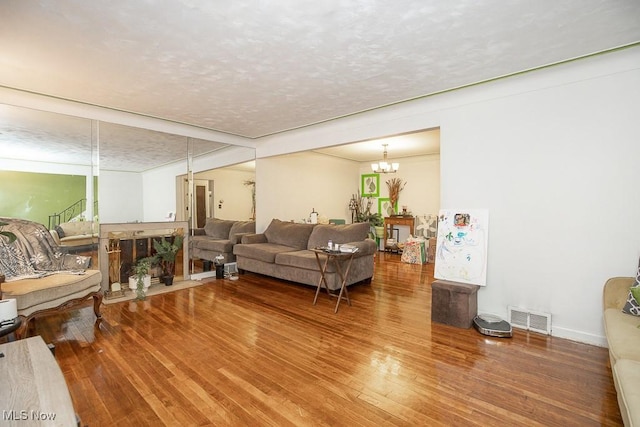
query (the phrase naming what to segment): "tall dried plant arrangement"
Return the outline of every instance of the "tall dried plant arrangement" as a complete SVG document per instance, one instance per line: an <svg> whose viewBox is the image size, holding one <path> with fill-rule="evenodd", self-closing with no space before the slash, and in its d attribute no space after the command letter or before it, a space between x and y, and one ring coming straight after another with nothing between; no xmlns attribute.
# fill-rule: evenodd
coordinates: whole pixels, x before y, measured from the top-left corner
<svg viewBox="0 0 640 427"><path fill-rule="evenodd" d="M401 178L393 178L386 181L387 187L388 185L390 203L394 210L399 198L399 194L404 188L406 184Z"/></svg>
<svg viewBox="0 0 640 427"><path fill-rule="evenodd" d="M256 184L255 179L251 179L249 180L245 180L244 183L245 186L249 186L251 190L252 198L252 202L251 215L250 219L255 221L256 217Z"/></svg>

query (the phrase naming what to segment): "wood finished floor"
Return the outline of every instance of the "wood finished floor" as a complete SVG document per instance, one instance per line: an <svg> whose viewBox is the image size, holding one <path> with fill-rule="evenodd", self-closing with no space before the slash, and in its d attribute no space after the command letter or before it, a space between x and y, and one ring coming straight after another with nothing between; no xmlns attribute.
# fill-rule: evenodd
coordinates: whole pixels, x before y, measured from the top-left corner
<svg viewBox="0 0 640 427"><path fill-rule="evenodd" d="M120 303L103 307L103 320L95 325L91 307L37 320L35 332L56 345L56 357L69 386L75 407L85 426L202 426L245 425L302 426L306 425L347 426L494 426L573 426L622 425L605 349L515 329L512 339L489 338L475 332L430 322L432 267L399 263L399 255L379 254L373 283L349 288L353 306L341 304L338 314L333 313L334 300L321 293L317 306L313 306L314 289L247 273L237 281L221 280L194 288L148 298L146 302Z"/></svg>

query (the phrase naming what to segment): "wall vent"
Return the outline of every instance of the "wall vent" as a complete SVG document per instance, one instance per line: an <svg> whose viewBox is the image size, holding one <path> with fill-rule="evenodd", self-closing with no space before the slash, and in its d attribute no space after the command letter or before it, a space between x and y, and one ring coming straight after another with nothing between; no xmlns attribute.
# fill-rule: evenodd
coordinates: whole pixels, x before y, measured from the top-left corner
<svg viewBox="0 0 640 427"><path fill-rule="evenodd" d="M513 327L529 330L549 335L551 332L551 314L549 313L534 312L515 307L510 306L508 307L509 317L509 321Z"/></svg>

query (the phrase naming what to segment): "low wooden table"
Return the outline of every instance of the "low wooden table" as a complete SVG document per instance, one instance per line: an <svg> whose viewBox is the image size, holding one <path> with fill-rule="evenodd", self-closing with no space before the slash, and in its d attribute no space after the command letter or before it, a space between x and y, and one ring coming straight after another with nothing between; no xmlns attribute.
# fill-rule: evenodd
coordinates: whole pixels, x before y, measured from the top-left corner
<svg viewBox="0 0 640 427"><path fill-rule="evenodd" d="M0 344L0 377L3 383L0 389L1 424L11 426L41 425L54 426L74 426L78 425L69 391L62 373L53 355L40 336L29 338L8 343Z"/></svg>
<svg viewBox="0 0 640 427"><path fill-rule="evenodd" d="M321 276L319 280L313 303L315 306L322 286L327 290L327 294L331 297L335 296L330 293L326 279L325 273L330 261L334 263L337 272L341 280L341 286L334 312L337 313L341 300L344 298L351 307L351 304L346 284L351 265L355 253L346 253L335 251L330 251L323 249L317 248L312 250L315 254ZM342 265L343 263L347 263L346 269L343 274ZM324 263L321 262L320 255L326 256Z"/></svg>

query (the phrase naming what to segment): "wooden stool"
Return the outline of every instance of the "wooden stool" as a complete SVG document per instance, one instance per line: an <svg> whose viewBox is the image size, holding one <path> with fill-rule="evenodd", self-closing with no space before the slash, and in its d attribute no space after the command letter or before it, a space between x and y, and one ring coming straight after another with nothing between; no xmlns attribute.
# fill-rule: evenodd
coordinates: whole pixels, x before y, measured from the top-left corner
<svg viewBox="0 0 640 427"><path fill-rule="evenodd" d="M477 313L477 292L480 286L444 280L437 280L432 283L432 294L431 317L432 321L461 328L470 328Z"/></svg>

